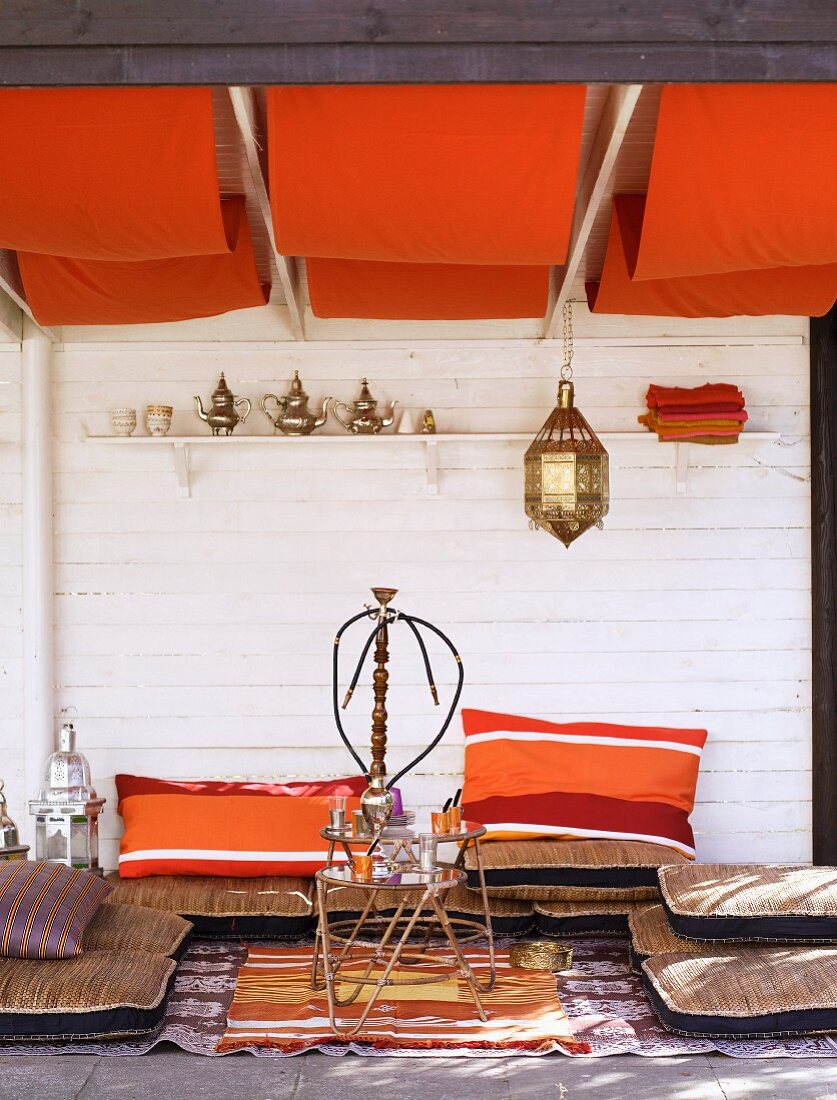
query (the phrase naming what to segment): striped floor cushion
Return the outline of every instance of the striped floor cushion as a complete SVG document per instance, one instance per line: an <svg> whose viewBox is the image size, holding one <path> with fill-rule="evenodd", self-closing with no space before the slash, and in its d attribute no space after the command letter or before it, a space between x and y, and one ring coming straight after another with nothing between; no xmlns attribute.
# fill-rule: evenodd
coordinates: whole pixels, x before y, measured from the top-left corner
<svg viewBox="0 0 837 1100"><path fill-rule="evenodd" d="M718 948L714 954L699 956L678 951L651 957L642 964L643 986L660 1021L669 1030L686 1035L710 1037L766 1037L837 1031L837 947L741 947Z"/></svg>
<svg viewBox="0 0 837 1100"><path fill-rule="evenodd" d="M87 951L82 955L63 960L0 959L0 1042L35 1040L112 1039L153 1033L163 1024L167 997L173 981L177 963L161 954L123 951Z"/></svg>
<svg viewBox="0 0 837 1100"><path fill-rule="evenodd" d="M717 953L716 945L680 938L672 932L662 904L638 906L631 911L628 918L630 939L629 944L629 956L632 968L636 973L640 973L642 962L650 957L671 952L677 952L700 955Z"/></svg>
<svg viewBox="0 0 837 1100"><path fill-rule="evenodd" d="M539 900L657 901L659 897L657 872L662 864L688 864L685 857L669 848L640 841L531 839L495 841L482 844L481 848L488 890L492 896ZM467 884L473 889L479 885L473 847L466 854Z"/></svg>
<svg viewBox="0 0 837 1100"><path fill-rule="evenodd" d="M701 941L800 942L837 942L837 868L790 865L754 865L694 864L661 868L659 878L662 900L670 926L677 935Z"/></svg>
<svg viewBox="0 0 837 1100"><path fill-rule="evenodd" d="M0 864L0 956L34 959L64 959L80 954L83 934L103 900L110 892L110 886L98 876L57 862L39 861L5 861Z"/></svg>
<svg viewBox="0 0 837 1100"><path fill-rule="evenodd" d="M178 961L186 952L192 937L192 925L176 914L143 906L104 903L85 931L82 944L83 950L140 951L162 954Z"/></svg>
<svg viewBox="0 0 837 1100"><path fill-rule="evenodd" d="M629 902L539 901L534 906L536 931L541 935L558 938L587 935L596 936L624 936L628 933L629 916L638 903Z"/></svg>
<svg viewBox="0 0 837 1100"><path fill-rule="evenodd" d="M311 933L315 926L313 897L314 887L312 879L283 877L235 878L192 876L156 876L125 880L115 872L106 877L115 888L110 901L143 906L178 914L193 924L196 937L230 939L246 938L263 939L287 939Z"/></svg>
<svg viewBox="0 0 837 1100"><path fill-rule="evenodd" d="M489 898L489 909L494 935L512 936L523 935L530 931L533 925L533 907L531 902L509 899ZM350 887L339 887L328 890L328 907L332 919L358 919L368 900L368 892ZM484 919L482 899L480 894L462 885L454 888L445 894L445 908L450 916L483 923ZM408 907L416 905L420 895L416 892L409 895ZM395 906L381 907L382 916L391 916L395 910Z"/></svg>

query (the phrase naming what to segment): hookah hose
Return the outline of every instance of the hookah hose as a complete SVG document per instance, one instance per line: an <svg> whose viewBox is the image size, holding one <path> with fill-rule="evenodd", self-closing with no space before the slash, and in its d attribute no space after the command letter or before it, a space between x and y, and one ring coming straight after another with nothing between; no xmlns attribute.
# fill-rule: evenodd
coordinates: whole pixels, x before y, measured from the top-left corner
<svg viewBox="0 0 837 1100"><path fill-rule="evenodd" d="M333 657L333 686L332 699L335 722L341 739L366 779L370 779L369 771L348 739L341 720L340 711L348 705L361 674L368 652L382 630L401 618L405 621L416 639L424 665L429 687L435 704L439 704L438 694L425 644L418 627L423 627L433 632L445 643L456 661L458 673L458 681L451 704L444 721L436 735L427 747L387 783L387 789L391 789L402 777L424 759L438 744L446 732L455 713L464 686L464 668L461 658L450 639L439 629L432 624L418 617L395 611L387 611L383 614L365 643L341 708L338 699L338 679L339 647L343 635L348 628L364 617L373 618L377 613L373 608L359 613L348 620L340 627L335 638Z"/></svg>

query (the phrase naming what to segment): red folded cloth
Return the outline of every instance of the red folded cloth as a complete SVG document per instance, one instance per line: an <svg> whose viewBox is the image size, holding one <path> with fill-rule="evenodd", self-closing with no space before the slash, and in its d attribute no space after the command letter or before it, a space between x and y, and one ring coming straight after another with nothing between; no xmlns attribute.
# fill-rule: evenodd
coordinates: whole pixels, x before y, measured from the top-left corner
<svg viewBox="0 0 837 1100"><path fill-rule="evenodd" d="M664 410L666 414L679 413L712 414L724 414L738 411L742 408L741 401L733 402L722 402L688 405L674 405L666 404L659 406L660 410Z"/></svg>
<svg viewBox="0 0 837 1100"><path fill-rule="evenodd" d="M733 412L712 410L708 412L677 412L665 407L658 410L656 414L658 422L662 424L671 423L678 423L694 421L702 422L709 421L715 422L720 421L744 423L748 420L748 413L744 410Z"/></svg>
<svg viewBox="0 0 837 1100"><path fill-rule="evenodd" d="M648 408L657 408L673 406L690 406L723 403L733 404L736 409L744 408L744 396L736 385L725 383L708 383L696 388L666 387L653 384L649 386L646 398Z"/></svg>

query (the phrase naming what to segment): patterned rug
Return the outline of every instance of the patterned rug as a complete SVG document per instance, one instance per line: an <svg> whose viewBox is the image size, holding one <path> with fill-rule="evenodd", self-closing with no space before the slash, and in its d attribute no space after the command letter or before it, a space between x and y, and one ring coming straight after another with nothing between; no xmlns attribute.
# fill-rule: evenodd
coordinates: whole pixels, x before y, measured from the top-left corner
<svg viewBox="0 0 837 1100"><path fill-rule="evenodd" d="M626 941L618 939L578 939L574 941L574 969L558 976L558 994L576 1039L589 1044L590 1054L569 1055L582 1058L631 1053L651 1057L666 1057L712 1051L740 1058L837 1058L837 1036L776 1040L715 1040L687 1039L670 1034L659 1025L635 975L628 969ZM0 1047L0 1059L17 1055L83 1053L111 1056L138 1056L162 1042L171 1042L191 1053L219 1057L217 1047L224 1034L238 974L247 952L243 946L233 943L196 941L180 964L163 1029L150 1039L115 1043L33 1044ZM318 1047L324 1053L340 1057L351 1052L372 1057L417 1056L417 1051L377 1050L367 1045L330 1043ZM244 1047L258 1057L279 1058L291 1056L274 1048ZM461 1050L461 1057L508 1057L508 1051ZM433 1057L434 1051L421 1051L421 1057Z"/></svg>
<svg viewBox="0 0 837 1100"><path fill-rule="evenodd" d="M398 968L391 976L395 982L425 981L429 984L396 984L381 991L356 1037L336 1040L329 1026L327 995L310 989L311 947L249 947L229 1010L227 1030L217 1049L223 1053L259 1045L291 1054L341 1042L368 1045L377 1051L422 1053L429 1050L450 1052L459 1050L546 1054L561 1048L570 1053L589 1053L588 1045L576 1042L557 995L554 977L550 973L525 971L511 967L507 950L497 951L497 979L493 992L481 995L488 1021L480 1022L467 982L448 967L423 962ZM338 1025L347 1031L362 1018L374 990L363 985L355 1002L338 1010ZM363 966L348 959L338 974L343 978L335 983L338 999L347 1000L358 990L351 980L364 974ZM464 951L466 961L480 984L488 984L489 954L485 947L473 947Z"/></svg>

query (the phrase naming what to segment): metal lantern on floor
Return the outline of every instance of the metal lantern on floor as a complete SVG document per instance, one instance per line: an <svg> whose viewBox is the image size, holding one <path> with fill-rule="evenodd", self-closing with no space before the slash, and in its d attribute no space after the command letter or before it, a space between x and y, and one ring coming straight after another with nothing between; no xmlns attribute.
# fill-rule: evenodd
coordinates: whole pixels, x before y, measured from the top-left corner
<svg viewBox="0 0 837 1100"><path fill-rule="evenodd" d="M75 748L75 731L72 723L64 723L59 734L59 749L51 754L46 763L43 785L38 798L29 802L30 813L36 818L35 841L36 859L61 862L69 866L101 874L98 859L98 818L106 800L98 798L92 784L89 764L85 756Z"/></svg>
<svg viewBox="0 0 837 1100"><path fill-rule="evenodd" d="M609 461L607 452L581 412L575 407L571 365L573 352L571 304L564 304L564 362L558 387L557 404L529 447L524 458L525 486L525 510L531 525L540 527L560 540L566 547L592 526L601 527L609 508Z"/></svg>

